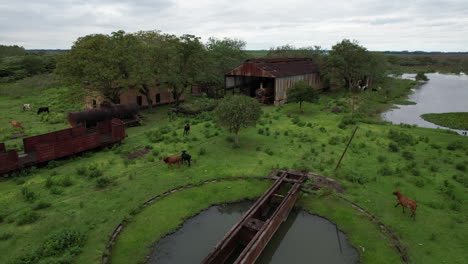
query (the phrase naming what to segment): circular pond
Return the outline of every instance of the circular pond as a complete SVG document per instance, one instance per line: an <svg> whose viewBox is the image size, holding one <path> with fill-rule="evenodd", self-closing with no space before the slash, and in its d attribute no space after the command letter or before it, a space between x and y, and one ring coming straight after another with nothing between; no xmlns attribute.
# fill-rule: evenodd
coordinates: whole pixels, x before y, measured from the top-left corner
<svg viewBox="0 0 468 264"><path fill-rule="evenodd" d="M282 223L278 230L269 243L256 263L260 264L309 263L357 263L359 259L359 254L348 242L344 233L336 229L335 225L324 218L314 215L302 210L293 210L286 221ZM185 222L182 227L172 234L160 240L155 246L147 263L154 264L189 264L200 263L231 228L251 206L253 202L242 202L213 206Z"/></svg>

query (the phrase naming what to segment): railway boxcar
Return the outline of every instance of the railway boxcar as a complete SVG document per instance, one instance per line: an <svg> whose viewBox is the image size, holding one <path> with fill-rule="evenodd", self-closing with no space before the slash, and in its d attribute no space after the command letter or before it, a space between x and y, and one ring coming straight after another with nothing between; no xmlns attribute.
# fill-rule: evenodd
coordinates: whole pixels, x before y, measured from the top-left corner
<svg viewBox="0 0 468 264"><path fill-rule="evenodd" d="M88 129L82 126L75 127L30 137L23 139L24 153L19 155L16 150L12 150L6 151L4 143L0 143L0 174L8 173L17 169L33 165L68 156L88 150L118 142L124 139L126 136L124 123L118 119L99 121L95 127Z"/></svg>

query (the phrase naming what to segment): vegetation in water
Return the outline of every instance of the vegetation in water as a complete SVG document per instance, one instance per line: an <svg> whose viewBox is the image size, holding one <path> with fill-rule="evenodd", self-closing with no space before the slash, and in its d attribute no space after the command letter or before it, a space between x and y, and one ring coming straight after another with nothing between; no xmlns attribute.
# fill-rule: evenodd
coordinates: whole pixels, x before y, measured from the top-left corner
<svg viewBox="0 0 468 264"><path fill-rule="evenodd" d="M449 113L430 113L421 115L422 118L427 121L441 126L451 128L453 129L468 130L468 112L453 112Z"/></svg>

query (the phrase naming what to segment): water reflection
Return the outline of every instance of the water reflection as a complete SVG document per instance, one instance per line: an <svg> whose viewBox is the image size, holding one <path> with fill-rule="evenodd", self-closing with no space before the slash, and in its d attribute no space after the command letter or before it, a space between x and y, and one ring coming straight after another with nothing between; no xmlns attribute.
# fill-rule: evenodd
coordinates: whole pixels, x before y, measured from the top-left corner
<svg viewBox="0 0 468 264"><path fill-rule="evenodd" d="M259 264L280 264L308 263L312 261L316 263L356 263L359 258L357 251L347 243L345 234L339 231L339 236L342 247L342 253L340 253L336 227L334 224L323 218L308 213L304 211L293 211L288 218L280 227L258 260ZM226 204L212 207L185 222L183 226L173 234L161 240L155 247L148 262L152 264L189 264L200 263L203 259L224 236L229 230L251 206L253 202L240 202L242 203Z"/></svg>
<svg viewBox="0 0 468 264"><path fill-rule="evenodd" d="M396 105L400 108L390 110L382 114L382 119L397 124L401 123L417 125L423 127L448 129L423 120L420 115L427 113L463 112L468 112L468 76L464 74L457 75L453 74L447 74L431 73L426 75L431 79L419 88L413 89L414 93L410 95L408 100L416 102L416 105ZM413 79L414 81L415 74L405 74L400 78ZM461 134L461 130L450 129Z"/></svg>

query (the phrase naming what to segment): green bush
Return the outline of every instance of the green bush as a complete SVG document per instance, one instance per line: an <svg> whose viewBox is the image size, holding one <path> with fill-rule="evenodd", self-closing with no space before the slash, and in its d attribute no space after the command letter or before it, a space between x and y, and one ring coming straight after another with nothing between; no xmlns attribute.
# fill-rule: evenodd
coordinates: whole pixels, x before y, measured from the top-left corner
<svg viewBox="0 0 468 264"><path fill-rule="evenodd" d="M330 145L336 145L340 143L340 138L336 136L334 136L330 138L328 142Z"/></svg>
<svg viewBox="0 0 468 264"><path fill-rule="evenodd" d="M32 202L37 199L37 195L27 187L23 187L21 190L21 193L26 202Z"/></svg>
<svg viewBox="0 0 468 264"><path fill-rule="evenodd" d="M101 177L96 180L96 187L98 188L102 188L100 189L107 187L111 182L111 180L109 178L105 177Z"/></svg>
<svg viewBox="0 0 468 264"><path fill-rule="evenodd" d="M414 160L415 158L413 153L408 151L406 151L402 153L402 156L407 160Z"/></svg>
<svg viewBox="0 0 468 264"><path fill-rule="evenodd" d="M35 204L34 205L32 208L34 210L39 210L43 209L48 208L51 206L51 203L46 201L40 201Z"/></svg>
<svg viewBox="0 0 468 264"><path fill-rule="evenodd" d="M203 146L202 149L201 147L198 154L201 156L205 155L206 154L206 150Z"/></svg>
<svg viewBox="0 0 468 264"><path fill-rule="evenodd" d="M397 143L395 142L390 142L388 146L389 150L389 151L393 152L397 152L399 151L399 147Z"/></svg>
<svg viewBox="0 0 468 264"><path fill-rule="evenodd" d="M466 165L463 163L459 163L458 164L457 163L455 167L457 170L464 171L462 172L466 171Z"/></svg>
<svg viewBox="0 0 468 264"><path fill-rule="evenodd" d="M36 222L39 218L39 216L36 212L32 211L25 211L20 214L19 215L16 222L19 226Z"/></svg>
<svg viewBox="0 0 468 264"><path fill-rule="evenodd" d="M463 149L464 144L463 143L462 141L454 141L447 145L447 149L452 151L454 150Z"/></svg>
<svg viewBox="0 0 468 264"><path fill-rule="evenodd" d="M385 156L379 155L378 157L377 155L377 160L381 163L385 162L387 159Z"/></svg>
<svg viewBox="0 0 468 264"><path fill-rule="evenodd" d="M403 132L399 132L395 130L391 129L388 134L388 138L389 138L395 142L402 146L409 145L413 145L417 143L413 136L409 134Z"/></svg>
<svg viewBox="0 0 468 264"><path fill-rule="evenodd" d="M8 233L0 233L0 241L4 241L9 239L14 236L12 235L14 234Z"/></svg>

